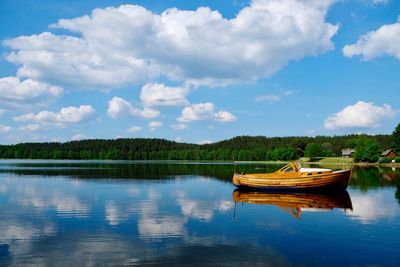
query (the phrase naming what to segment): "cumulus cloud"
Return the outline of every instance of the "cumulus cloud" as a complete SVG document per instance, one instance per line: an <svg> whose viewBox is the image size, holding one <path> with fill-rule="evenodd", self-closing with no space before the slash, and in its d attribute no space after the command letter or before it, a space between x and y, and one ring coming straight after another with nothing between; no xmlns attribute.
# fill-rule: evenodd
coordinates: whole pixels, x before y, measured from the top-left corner
<svg viewBox="0 0 400 267"><path fill-rule="evenodd" d="M19 127L20 130L23 131L33 132L37 131L41 129L41 125L36 123L31 124L25 125Z"/></svg>
<svg viewBox="0 0 400 267"><path fill-rule="evenodd" d="M177 120L182 123L194 121L205 120L214 120L224 122L231 122L237 119L235 116L229 112L225 111L220 111L216 112L213 104L209 102L205 103L193 104L184 108L181 115Z"/></svg>
<svg viewBox="0 0 400 267"><path fill-rule="evenodd" d="M361 56L365 60L370 60L380 56L387 55L392 56L400 60L400 19L397 23L385 25L381 26L378 30L369 32L365 35L361 36L355 44L347 45L343 48L343 53L346 57Z"/></svg>
<svg viewBox="0 0 400 267"><path fill-rule="evenodd" d="M4 41L4 44L13 51L7 55L7 60L20 66L17 73L18 77L25 77L72 88L102 88L109 89L139 82L153 81L158 78L166 78L174 81L178 80L197 85L223 85L235 82L251 81L271 76L292 60L299 60L307 56L314 56L333 49L332 38L340 27L326 22L326 13L334 1L328 0L317 1L295 0L253 0L234 17L230 19L225 18L218 12L204 6L192 11L180 10L176 8L168 9L160 14L156 14L140 6L126 5L93 10L92 14L70 19L61 19L51 27L64 29L64 36L48 32L27 36L22 36Z"/></svg>
<svg viewBox="0 0 400 267"><path fill-rule="evenodd" d="M168 87L163 84L155 83L150 83L143 86L141 90L140 97L141 102L145 106L178 106L185 105L190 104L186 98L188 90L182 87Z"/></svg>
<svg viewBox="0 0 400 267"><path fill-rule="evenodd" d="M142 110L139 109L134 107L131 103L122 98L118 97L114 97L113 99L109 101L108 106L108 115L114 119L116 119L119 117L136 116L146 118L152 118L160 116L160 112L156 110L149 108L145 108Z"/></svg>
<svg viewBox="0 0 400 267"><path fill-rule="evenodd" d="M36 114L30 113L20 116L14 117L14 120L18 122L28 122L34 124L39 124L43 126L65 127L69 125L80 123L92 120L96 117L96 113L92 106L88 105L82 105L78 107L73 106L62 108L59 112L47 111L42 111Z"/></svg>
<svg viewBox="0 0 400 267"><path fill-rule="evenodd" d="M162 127L163 125L163 123L158 121L153 121L148 124L150 131L154 131L158 128Z"/></svg>
<svg viewBox="0 0 400 267"><path fill-rule="evenodd" d="M4 77L0 79L0 104L7 107L13 108L22 107L20 106L30 107L33 105L39 105L39 106L48 104L61 96L63 92L62 88L57 86L53 86L30 79L22 80L16 77Z"/></svg>
<svg viewBox="0 0 400 267"><path fill-rule="evenodd" d="M375 106L373 102L368 102L358 101L356 104L347 106L342 110L328 117L325 121L325 128L330 130L334 129L347 128L372 128L379 127L382 120L395 117L396 112L390 105L386 104L382 106Z"/></svg>
<svg viewBox="0 0 400 267"><path fill-rule="evenodd" d="M138 126L132 126L126 130L128 131L126 132L134 133L138 132L142 130L142 127Z"/></svg>
<svg viewBox="0 0 400 267"><path fill-rule="evenodd" d="M0 133L6 133L10 132L12 128L9 126L4 125L0 124Z"/></svg>

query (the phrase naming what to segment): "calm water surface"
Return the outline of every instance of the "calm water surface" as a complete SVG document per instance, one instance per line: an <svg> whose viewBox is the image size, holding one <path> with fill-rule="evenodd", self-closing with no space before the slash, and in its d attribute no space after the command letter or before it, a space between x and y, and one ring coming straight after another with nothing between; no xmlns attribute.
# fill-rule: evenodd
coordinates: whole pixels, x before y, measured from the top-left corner
<svg viewBox="0 0 400 267"><path fill-rule="evenodd" d="M400 170L388 168L354 168L351 185L346 192L334 194L273 194L236 191L230 180L232 175L232 165L217 164L125 162L43 161L0 161L0 266L17 266L24 265L47 266L119 265L244 266L400 266ZM280 165L239 165L239 172L259 172L274 171Z"/></svg>

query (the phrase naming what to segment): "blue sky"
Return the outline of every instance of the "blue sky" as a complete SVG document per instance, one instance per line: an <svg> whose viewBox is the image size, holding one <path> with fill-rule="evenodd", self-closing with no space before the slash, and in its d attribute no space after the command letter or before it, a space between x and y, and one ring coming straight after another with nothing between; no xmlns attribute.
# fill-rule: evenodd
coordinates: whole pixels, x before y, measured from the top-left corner
<svg viewBox="0 0 400 267"><path fill-rule="evenodd" d="M316 1L284 0L220 1L67 1L0 0L0 144L36 141L66 141L85 138L154 137L186 142L201 143L221 140L240 135L293 136L333 135L355 133L383 134L391 133L400 120L399 104L400 70L400 3L394 0Z"/></svg>

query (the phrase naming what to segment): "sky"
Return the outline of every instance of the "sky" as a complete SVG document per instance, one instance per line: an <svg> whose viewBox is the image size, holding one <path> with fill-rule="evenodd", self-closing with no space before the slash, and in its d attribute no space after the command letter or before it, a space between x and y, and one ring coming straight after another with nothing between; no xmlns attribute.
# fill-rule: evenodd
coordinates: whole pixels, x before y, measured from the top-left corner
<svg viewBox="0 0 400 267"><path fill-rule="evenodd" d="M121 1L117 0L83 1L79 0L0 0L0 144L10 144L24 142L64 142L75 140L98 138L106 139L125 138L164 138L178 142L211 143L240 135L287 136L338 135L363 133L372 134L390 134L400 120L400 1L390 0L232 0Z"/></svg>

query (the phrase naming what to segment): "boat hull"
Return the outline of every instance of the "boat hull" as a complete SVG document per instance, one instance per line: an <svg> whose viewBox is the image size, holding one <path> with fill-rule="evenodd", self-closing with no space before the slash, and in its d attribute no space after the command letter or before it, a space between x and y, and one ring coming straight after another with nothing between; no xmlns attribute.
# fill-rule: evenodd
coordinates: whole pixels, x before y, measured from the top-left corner
<svg viewBox="0 0 400 267"><path fill-rule="evenodd" d="M346 189L349 183L351 175L351 170L342 170L328 173L309 176L302 176L298 175L288 176L283 176L271 174L263 176L256 174L234 174L233 179L233 184L240 188L275 190L302 190L341 190Z"/></svg>

